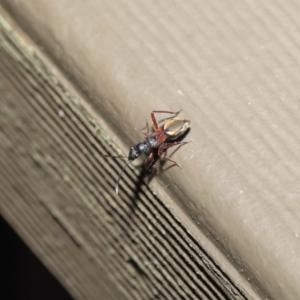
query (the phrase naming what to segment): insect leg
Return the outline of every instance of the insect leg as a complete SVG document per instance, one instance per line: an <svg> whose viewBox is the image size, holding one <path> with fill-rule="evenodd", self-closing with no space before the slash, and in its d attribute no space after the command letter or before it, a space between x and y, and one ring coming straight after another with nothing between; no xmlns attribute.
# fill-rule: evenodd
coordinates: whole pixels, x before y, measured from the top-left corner
<svg viewBox="0 0 300 300"><path fill-rule="evenodd" d="M146 158L144 167L145 167L146 170L150 172L150 179L149 177L148 182L150 182L154 177L157 173L157 168L155 164L154 165L155 159L154 153L150 153L150 155Z"/></svg>
<svg viewBox="0 0 300 300"><path fill-rule="evenodd" d="M146 170L151 170L151 168L154 162L154 154L152 153L150 153L148 157L147 157L145 161L144 166Z"/></svg>
<svg viewBox="0 0 300 300"><path fill-rule="evenodd" d="M177 141L179 142L163 143L159 146L158 153L158 155L161 156L165 150L174 146L178 146L180 147L190 142L181 142Z"/></svg>
<svg viewBox="0 0 300 300"><path fill-rule="evenodd" d="M180 109L178 112L164 111L152 111L151 113L151 117L153 125L156 131L158 128L158 123L155 117L155 114L158 113L162 113L173 114L174 116L174 117L178 115L181 111Z"/></svg>
<svg viewBox="0 0 300 300"><path fill-rule="evenodd" d="M180 147L188 143L189 142L175 142L171 143L165 143L161 144L158 150L158 155L163 159L172 162L172 163L180 168L182 167L175 161L167 157L166 156L166 150L171 147L176 146ZM161 155L164 154L163 156Z"/></svg>
<svg viewBox="0 0 300 300"><path fill-rule="evenodd" d="M141 132L146 139L149 135L149 125L147 121L146 120L146 124L145 127L141 129ZM144 131L146 128L147 132Z"/></svg>

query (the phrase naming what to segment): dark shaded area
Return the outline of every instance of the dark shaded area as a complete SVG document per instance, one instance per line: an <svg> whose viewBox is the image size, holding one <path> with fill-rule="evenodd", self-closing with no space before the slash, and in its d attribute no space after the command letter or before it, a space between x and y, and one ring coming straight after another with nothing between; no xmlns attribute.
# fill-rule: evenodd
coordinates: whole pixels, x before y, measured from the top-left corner
<svg viewBox="0 0 300 300"><path fill-rule="evenodd" d="M39 299L48 300L71 300L73 299L53 276L44 266L24 243L10 226L0 215L0 234L1 238L0 255L0 264L1 268L0 277L1 286L0 291L0 300L10 300L14 299L23 300L41 300Z"/></svg>

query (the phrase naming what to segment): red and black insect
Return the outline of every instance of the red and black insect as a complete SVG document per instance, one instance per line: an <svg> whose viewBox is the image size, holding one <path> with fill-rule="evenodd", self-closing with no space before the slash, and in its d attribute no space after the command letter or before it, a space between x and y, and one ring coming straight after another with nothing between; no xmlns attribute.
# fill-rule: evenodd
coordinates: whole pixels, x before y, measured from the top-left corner
<svg viewBox="0 0 300 300"><path fill-rule="evenodd" d="M143 154L147 155L144 165L145 170L152 171L155 160L159 157L163 159L171 162L176 166L180 167L178 163L170 158L166 157L166 150L171 147L176 146L183 145L188 142L174 141L186 132L190 124L189 120L175 117L181 112L181 110L177 112L163 111L151 111L151 117L154 128L154 132L151 134L149 134L143 130L149 125L144 128L141 131L145 139L141 142L131 147L129 153L128 158L128 162L121 171L117 180L115 190L118 195L119 182L124 171L129 164L141 155ZM173 117L165 119L166 121L160 128L154 114L163 113L175 115Z"/></svg>

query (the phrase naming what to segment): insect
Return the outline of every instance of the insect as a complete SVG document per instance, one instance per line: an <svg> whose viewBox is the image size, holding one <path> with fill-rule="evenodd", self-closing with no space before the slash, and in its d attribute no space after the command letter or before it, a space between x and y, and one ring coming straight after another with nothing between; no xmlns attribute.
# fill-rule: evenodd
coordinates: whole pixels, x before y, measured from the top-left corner
<svg viewBox="0 0 300 300"><path fill-rule="evenodd" d="M181 111L180 109L178 112L164 111L151 111L151 118L154 128L154 133L149 134L143 130L149 125L147 124L141 131L144 137L143 141L131 147L130 148L128 156L128 162L121 171L117 180L115 190L117 195L119 188L119 183L123 173L129 164L143 154L147 155L147 158L145 159L144 166L145 170L152 171L155 160L159 157L163 159L171 162L175 165L181 168L177 162L167 157L166 156L166 150L171 147L183 145L188 142L174 141L186 132L190 125L190 121L186 119L178 118L176 117ZM163 125L159 127L155 115L156 114L161 113L170 114L174 116L169 118L163 119L167 121Z"/></svg>

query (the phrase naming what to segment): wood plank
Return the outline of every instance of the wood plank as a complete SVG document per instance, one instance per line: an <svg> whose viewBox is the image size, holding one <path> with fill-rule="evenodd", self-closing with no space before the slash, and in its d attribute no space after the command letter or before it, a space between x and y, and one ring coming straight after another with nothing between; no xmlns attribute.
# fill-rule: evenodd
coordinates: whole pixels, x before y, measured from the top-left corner
<svg viewBox="0 0 300 300"><path fill-rule="evenodd" d="M1 113L0 117L1 139L0 155L1 183L0 203L1 213L10 223L37 255L76 299L232 299L248 299L247 293L240 287L223 271L185 226L183 213L176 214L141 181L134 170L127 169L119 196L115 194L114 187L116 179L124 162L106 159L103 154L120 152L100 125L99 116L90 114L85 108L89 105L83 97L76 98L64 83L68 81L61 74L55 75L53 71L55 67L36 47L32 41L14 25L11 19L1 10L0 25L0 51Z"/></svg>

